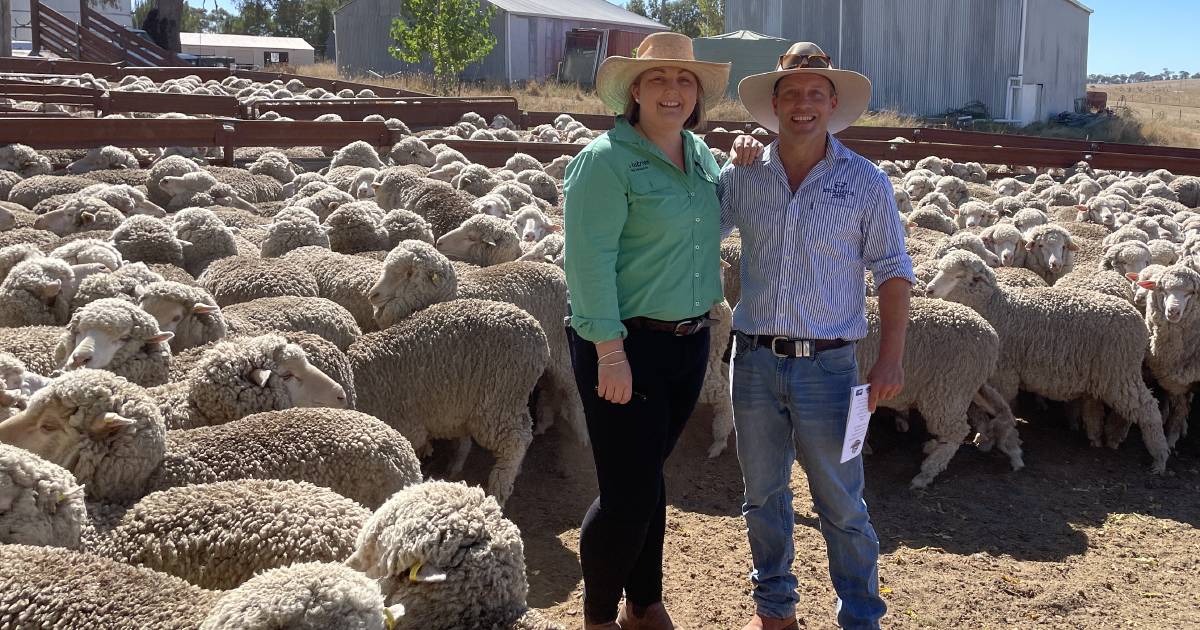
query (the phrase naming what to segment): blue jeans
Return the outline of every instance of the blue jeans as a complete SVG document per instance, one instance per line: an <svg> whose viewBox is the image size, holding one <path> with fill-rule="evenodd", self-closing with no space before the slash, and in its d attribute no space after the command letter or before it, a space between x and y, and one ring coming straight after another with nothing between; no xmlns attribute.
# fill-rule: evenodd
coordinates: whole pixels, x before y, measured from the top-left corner
<svg viewBox="0 0 1200 630"><path fill-rule="evenodd" d="M864 476L861 456L839 464L851 389L859 383L854 343L821 352L812 358L780 358L765 346L751 348L751 338L738 332L735 344L732 382L737 451L746 487L742 513L746 520L754 567L750 575L758 614L771 617L794 617L797 601L797 580L790 569L795 555L793 497L789 485L792 463L797 456L805 471L827 548L830 575L838 598L838 622L844 629L877 628L887 608L879 595L877 571L879 544L863 498Z"/></svg>

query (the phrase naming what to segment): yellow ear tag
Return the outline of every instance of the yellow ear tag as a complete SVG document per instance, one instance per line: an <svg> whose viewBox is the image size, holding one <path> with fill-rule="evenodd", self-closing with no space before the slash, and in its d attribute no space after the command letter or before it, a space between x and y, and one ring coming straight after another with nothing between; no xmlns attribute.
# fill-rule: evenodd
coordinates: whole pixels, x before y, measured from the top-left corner
<svg viewBox="0 0 1200 630"><path fill-rule="evenodd" d="M419 571L422 566L422 562L418 562L411 567L409 573L409 579L413 582L417 582L418 580L417 576Z"/></svg>

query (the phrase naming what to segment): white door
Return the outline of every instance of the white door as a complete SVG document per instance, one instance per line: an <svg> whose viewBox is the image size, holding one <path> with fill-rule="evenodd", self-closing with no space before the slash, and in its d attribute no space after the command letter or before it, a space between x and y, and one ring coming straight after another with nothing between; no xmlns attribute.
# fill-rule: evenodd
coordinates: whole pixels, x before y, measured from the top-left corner
<svg viewBox="0 0 1200 630"><path fill-rule="evenodd" d="M1023 84L1020 89L1019 106L1017 117L1023 126L1042 121L1042 84Z"/></svg>

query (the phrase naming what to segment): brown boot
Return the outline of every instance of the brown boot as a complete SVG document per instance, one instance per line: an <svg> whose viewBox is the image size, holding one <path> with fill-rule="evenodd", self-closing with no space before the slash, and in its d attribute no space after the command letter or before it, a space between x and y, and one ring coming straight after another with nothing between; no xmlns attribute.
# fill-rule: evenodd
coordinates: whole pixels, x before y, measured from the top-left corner
<svg viewBox="0 0 1200 630"><path fill-rule="evenodd" d="M620 611L617 621L624 630L677 630L679 626L675 626L661 601L644 607L633 605L626 601Z"/></svg>
<svg viewBox="0 0 1200 630"><path fill-rule="evenodd" d="M794 617L790 618L781 618L767 617L756 613L748 623L743 628L743 630L798 630L798 623Z"/></svg>

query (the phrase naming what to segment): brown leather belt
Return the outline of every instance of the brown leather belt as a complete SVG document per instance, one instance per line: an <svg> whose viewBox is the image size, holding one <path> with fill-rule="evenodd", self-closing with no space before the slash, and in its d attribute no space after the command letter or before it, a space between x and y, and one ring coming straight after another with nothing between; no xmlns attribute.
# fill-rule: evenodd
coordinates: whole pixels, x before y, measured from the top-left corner
<svg viewBox="0 0 1200 630"><path fill-rule="evenodd" d="M840 348L848 344L848 341L841 339L830 340L814 339L796 339L767 335L757 335L752 337L754 344L751 348L759 346L769 347L776 356L785 357L810 357L819 352Z"/></svg>
<svg viewBox="0 0 1200 630"><path fill-rule="evenodd" d="M715 321L703 316L683 320L671 321L659 320L639 316L622 321L629 330L641 330L670 333L677 336L685 336L695 334L712 325Z"/></svg>

